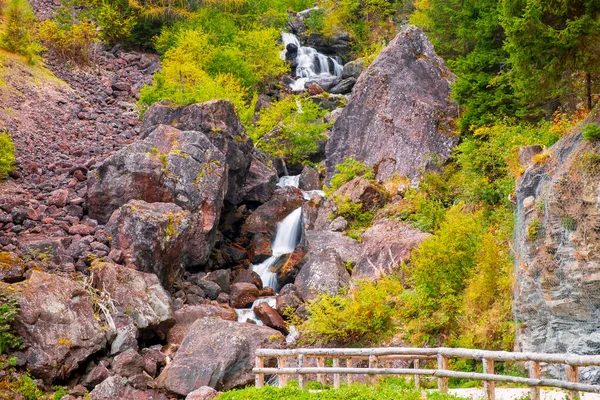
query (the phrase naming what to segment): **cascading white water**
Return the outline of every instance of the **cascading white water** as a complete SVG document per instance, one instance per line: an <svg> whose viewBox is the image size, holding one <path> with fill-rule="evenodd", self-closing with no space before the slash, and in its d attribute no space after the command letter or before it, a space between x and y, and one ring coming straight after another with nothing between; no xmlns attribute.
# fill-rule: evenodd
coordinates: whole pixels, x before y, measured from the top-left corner
<svg viewBox="0 0 600 400"><path fill-rule="evenodd" d="M301 226L302 208L299 207L286 217L278 226L275 239L272 245L272 249L273 255L259 265L253 265L252 269L260 276L264 286L277 290L277 280L276 273L272 271L272 268L282 256L293 252L300 240L301 232Z"/></svg>
<svg viewBox="0 0 600 400"><path fill-rule="evenodd" d="M282 176L279 180L277 184L278 187L299 187L300 175L295 175L297 176Z"/></svg>
<svg viewBox="0 0 600 400"><path fill-rule="evenodd" d="M305 47L301 45L298 39L294 34L283 32L282 37L285 49L282 53L282 57L285 61L287 52L287 45L292 44L298 48L296 59L297 66L295 73L297 80L290 86L293 91L301 91L305 89L305 83L317 77L325 77L342 76L343 67L332 57L327 56L320 53L315 49L311 47Z"/></svg>

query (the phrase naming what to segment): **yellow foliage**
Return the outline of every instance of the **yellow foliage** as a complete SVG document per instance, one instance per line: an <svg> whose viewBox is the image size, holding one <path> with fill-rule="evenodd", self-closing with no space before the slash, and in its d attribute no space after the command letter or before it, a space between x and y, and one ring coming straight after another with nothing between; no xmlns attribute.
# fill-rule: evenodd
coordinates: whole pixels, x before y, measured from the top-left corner
<svg viewBox="0 0 600 400"><path fill-rule="evenodd" d="M38 24L37 35L42 42L56 51L62 58L70 60L80 64L88 63L93 43L98 41L97 36L98 36L95 23L91 21L87 20L71 25L65 29L61 28L55 20L46 20Z"/></svg>

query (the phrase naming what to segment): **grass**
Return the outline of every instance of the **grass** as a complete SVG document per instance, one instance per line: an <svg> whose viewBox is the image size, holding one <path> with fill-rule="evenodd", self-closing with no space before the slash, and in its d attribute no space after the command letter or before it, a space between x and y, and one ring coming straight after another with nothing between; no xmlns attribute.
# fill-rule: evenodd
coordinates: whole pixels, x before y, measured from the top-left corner
<svg viewBox="0 0 600 400"><path fill-rule="evenodd" d="M460 399L456 396L446 395L436 392L427 392L417 389L405 380L398 378L383 379L376 385L355 384L349 385L342 385L340 389L335 390L329 387L319 390L299 390L295 382L290 383L287 387L282 389L269 386L259 389L252 387L244 389L229 391L222 394L215 400L350 400L420 400L424 399L435 400L445 400ZM311 389L315 387L316 382L310 382L308 386Z"/></svg>

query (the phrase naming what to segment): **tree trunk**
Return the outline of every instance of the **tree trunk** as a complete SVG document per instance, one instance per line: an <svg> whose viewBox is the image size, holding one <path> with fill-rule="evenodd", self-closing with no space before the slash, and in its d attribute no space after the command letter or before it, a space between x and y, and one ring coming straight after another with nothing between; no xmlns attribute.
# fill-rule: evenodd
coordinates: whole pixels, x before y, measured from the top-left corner
<svg viewBox="0 0 600 400"><path fill-rule="evenodd" d="M592 110L592 84L591 75L588 71L588 73L586 73L586 90L587 106L588 110Z"/></svg>

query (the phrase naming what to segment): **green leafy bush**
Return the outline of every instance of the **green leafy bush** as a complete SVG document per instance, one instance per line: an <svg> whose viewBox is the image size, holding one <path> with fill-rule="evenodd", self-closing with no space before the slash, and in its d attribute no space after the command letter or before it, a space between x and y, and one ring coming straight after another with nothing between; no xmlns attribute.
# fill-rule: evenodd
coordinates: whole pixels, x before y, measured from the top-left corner
<svg viewBox="0 0 600 400"><path fill-rule="evenodd" d="M528 239L532 242L536 241L539 237L543 229L543 225L539 220L538 218L534 218L531 224L528 226L527 231L528 235Z"/></svg>
<svg viewBox="0 0 600 400"><path fill-rule="evenodd" d="M332 178L328 187L324 187L324 190L328 196L330 195L346 183L357 177L361 176L369 180L374 179L374 173L372 168L367 166L363 163L352 158L348 158L343 162L337 165L336 166L336 172Z"/></svg>
<svg viewBox="0 0 600 400"><path fill-rule="evenodd" d="M43 398L44 394L38 387L32 378L28 375L23 375L17 380L17 385L16 391L26 400L39 400Z"/></svg>
<svg viewBox="0 0 600 400"><path fill-rule="evenodd" d="M93 44L98 41L97 36L96 26L91 20L84 20L78 23L61 25L55 20L48 19L38 24L38 38L49 47L54 49L58 55L67 60L80 64L87 64L90 60L90 56Z"/></svg>
<svg viewBox="0 0 600 400"><path fill-rule="evenodd" d="M303 342L325 344L330 343L343 344L362 345L376 344L394 334L397 326L396 315L397 317L398 298L402 290L401 282L393 277L386 277L378 281L359 281L347 292L335 296L327 295L322 295L308 305L307 309L309 316L308 320L300 324L299 328Z"/></svg>
<svg viewBox="0 0 600 400"><path fill-rule="evenodd" d="M15 147L10 136L7 132L0 132L0 178L6 177L8 173L14 169L15 158L14 154L15 150Z"/></svg>
<svg viewBox="0 0 600 400"><path fill-rule="evenodd" d="M4 20L0 28L0 47L10 52L16 53L24 56L29 63L33 64L37 61L39 52L43 51L43 47L33 38L32 34L35 22L35 16L27 0L8 0L3 13L5 15Z"/></svg>
<svg viewBox="0 0 600 400"><path fill-rule="evenodd" d="M309 99L301 96L288 96L261 111L255 126L249 128L249 133L258 148L273 156L283 158L289 162L299 162L304 161L318 149L318 141L324 138L323 132L331 126L322 120L327 112Z"/></svg>
<svg viewBox="0 0 600 400"><path fill-rule="evenodd" d="M0 291L0 355L5 354L8 350L21 348L23 342L22 338L18 336L14 328L13 324L18 315L18 302L11 296L4 292Z"/></svg>
<svg viewBox="0 0 600 400"><path fill-rule="evenodd" d="M122 42L127 42L131 37L133 30L138 22L137 18L133 13L128 1L119 0L115 1L107 0L102 0L95 10L95 18L100 29L100 36L105 43L112 45Z"/></svg>
<svg viewBox="0 0 600 400"><path fill-rule="evenodd" d="M582 130L582 135L583 139L594 142L600 139L600 128L597 124L593 124L592 123L585 125Z"/></svg>

